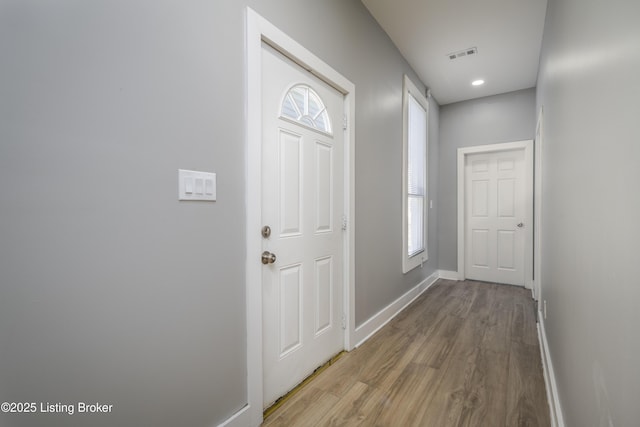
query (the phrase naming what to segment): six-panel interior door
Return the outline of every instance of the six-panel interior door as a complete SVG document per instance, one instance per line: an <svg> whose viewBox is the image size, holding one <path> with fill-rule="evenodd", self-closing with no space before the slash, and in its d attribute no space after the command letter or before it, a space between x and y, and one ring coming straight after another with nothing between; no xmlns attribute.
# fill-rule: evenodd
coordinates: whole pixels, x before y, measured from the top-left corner
<svg viewBox="0 0 640 427"><path fill-rule="evenodd" d="M342 325L343 301L343 238L342 221L344 201L343 122L344 96L263 43L262 60L263 69L262 86L262 209L263 225L269 228L262 240L266 263L263 267L263 352L264 402L265 408L293 388L318 367L344 348L344 333ZM319 111L324 107L328 115Z"/></svg>
<svg viewBox="0 0 640 427"><path fill-rule="evenodd" d="M492 282L519 285L524 285L525 269L525 237L524 227L532 224L524 224L526 204L525 179L525 161L524 150L507 151L467 155L465 165L465 278Z"/></svg>

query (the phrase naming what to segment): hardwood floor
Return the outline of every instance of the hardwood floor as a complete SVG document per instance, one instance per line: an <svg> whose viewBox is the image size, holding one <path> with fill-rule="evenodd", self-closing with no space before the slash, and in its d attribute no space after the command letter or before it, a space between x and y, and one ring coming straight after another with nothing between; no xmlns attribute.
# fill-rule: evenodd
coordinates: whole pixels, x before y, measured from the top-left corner
<svg viewBox="0 0 640 427"><path fill-rule="evenodd" d="M469 281L458 282L441 279L394 319L360 347L345 355L320 374L265 420L263 426L492 426L549 426L550 422L538 342L533 300L525 288Z"/></svg>

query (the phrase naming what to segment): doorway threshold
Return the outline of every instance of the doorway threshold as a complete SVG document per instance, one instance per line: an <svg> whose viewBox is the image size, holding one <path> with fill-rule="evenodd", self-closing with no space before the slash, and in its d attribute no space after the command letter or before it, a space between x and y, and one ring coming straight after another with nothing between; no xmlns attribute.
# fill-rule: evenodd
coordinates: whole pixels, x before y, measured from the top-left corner
<svg viewBox="0 0 640 427"><path fill-rule="evenodd" d="M318 367L300 383L287 393L279 398L263 412L263 420L266 420L270 415L284 404L321 373L340 359L346 352L345 349L334 356L322 365Z"/></svg>

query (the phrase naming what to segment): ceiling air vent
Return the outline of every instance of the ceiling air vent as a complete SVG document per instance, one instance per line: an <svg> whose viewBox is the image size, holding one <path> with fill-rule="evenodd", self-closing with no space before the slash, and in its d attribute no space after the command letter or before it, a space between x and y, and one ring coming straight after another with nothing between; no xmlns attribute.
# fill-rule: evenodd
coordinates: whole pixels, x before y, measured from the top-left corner
<svg viewBox="0 0 640 427"><path fill-rule="evenodd" d="M478 52L476 47L472 47L457 52L451 53L447 55L451 61L462 57L476 55Z"/></svg>

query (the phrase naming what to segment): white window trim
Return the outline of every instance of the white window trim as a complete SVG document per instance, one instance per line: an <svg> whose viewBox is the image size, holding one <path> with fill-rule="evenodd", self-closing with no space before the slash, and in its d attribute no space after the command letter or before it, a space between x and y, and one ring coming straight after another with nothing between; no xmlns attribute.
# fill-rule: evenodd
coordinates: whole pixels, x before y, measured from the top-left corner
<svg viewBox="0 0 640 427"><path fill-rule="evenodd" d="M402 261L403 273L406 273L419 266L428 260L428 204L428 157L429 107L427 99L420 89L405 75L403 83L403 156L402 179L402 231L403 235L402 256ZM425 191L424 206L423 210L424 214L424 250L410 257L408 254L408 110L409 94L425 109L427 118L427 134L425 154Z"/></svg>

